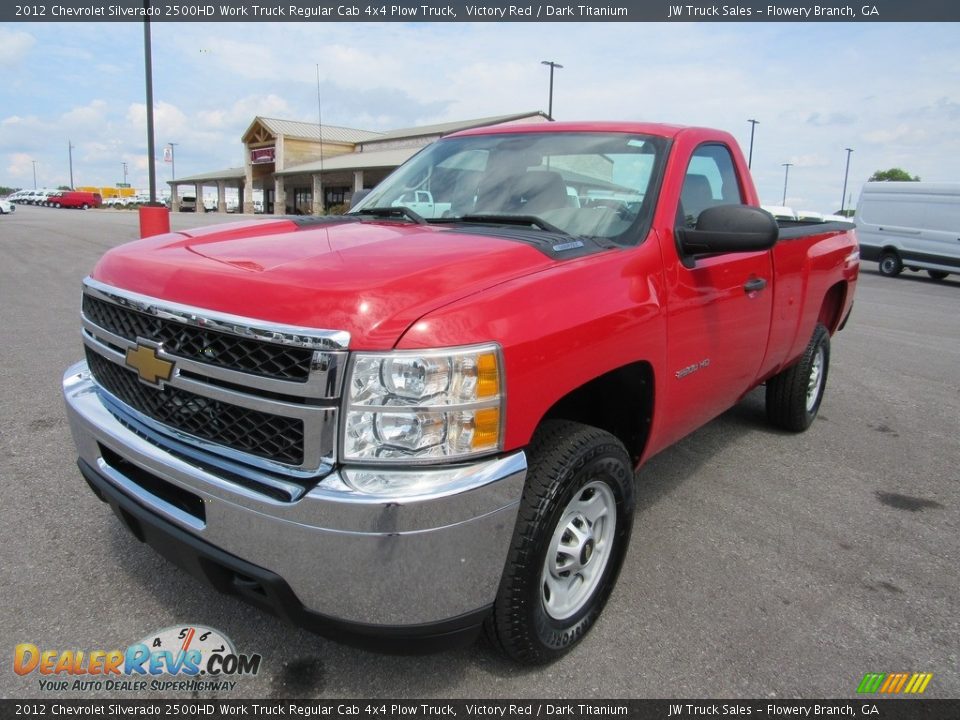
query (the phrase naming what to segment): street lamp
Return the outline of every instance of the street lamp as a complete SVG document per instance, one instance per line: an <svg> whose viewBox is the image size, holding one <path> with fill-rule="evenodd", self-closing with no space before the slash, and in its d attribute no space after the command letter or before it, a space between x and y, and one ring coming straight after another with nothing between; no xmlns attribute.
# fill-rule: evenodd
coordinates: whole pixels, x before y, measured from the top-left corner
<svg viewBox="0 0 960 720"><path fill-rule="evenodd" d="M36 160L32 160L33 168L33 187L35 191L37 189L36 168L37 162Z"/></svg>
<svg viewBox="0 0 960 720"><path fill-rule="evenodd" d="M785 206L786 202L787 186L789 170L793 163L784 163L782 164L785 168L785 174L783 196L782 205Z"/></svg>
<svg viewBox="0 0 960 720"><path fill-rule="evenodd" d="M168 146L170 150L171 174L171 179L175 181L175 146L179 143L168 142Z"/></svg>
<svg viewBox="0 0 960 720"><path fill-rule="evenodd" d="M73 171L72 160L72 150L75 146L72 145L72 141L68 139L69 172L70 174L70 188L73 189L74 187Z"/></svg>
<svg viewBox="0 0 960 720"><path fill-rule="evenodd" d="M752 119L748 119L748 122L751 123L751 131L749 148L748 165L748 169L752 168L752 158L754 142L754 134L756 125L759 124L759 121Z"/></svg>
<svg viewBox="0 0 960 720"><path fill-rule="evenodd" d="M564 66L553 61L542 61L541 64L546 65L550 67L549 96L548 119L552 121L553 119L552 108L553 98L554 70L557 68L563 68Z"/></svg>
<svg viewBox="0 0 960 720"><path fill-rule="evenodd" d="M127 182L127 162L121 162L122 166L123 174L123 185L126 186Z"/></svg>
<svg viewBox="0 0 960 720"><path fill-rule="evenodd" d="M853 149L851 148L845 148L847 153L845 173L843 187L843 192L841 200L841 207L840 211L842 215L845 208L845 203L847 186L850 163L850 159Z"/></svg>

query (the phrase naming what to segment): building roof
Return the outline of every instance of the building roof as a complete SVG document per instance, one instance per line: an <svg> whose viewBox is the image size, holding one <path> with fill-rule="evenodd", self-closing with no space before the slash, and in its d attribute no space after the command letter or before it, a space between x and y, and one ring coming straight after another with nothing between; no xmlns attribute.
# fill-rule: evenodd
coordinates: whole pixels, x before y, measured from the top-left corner
<svg viewBox="0 0 960 720"><path fill-rule="evenodd" d="M242 137L246 137L258 122L272 134L276 136L282 136L321 141L321 126L314 123L263 117L257 116ZM322 129L322 140L328 142L355 144L380 137L381 133L370 131L323 124Z"/></svg>
<svg viewBox="0 0 960 720"><path fill-rule="evenodd" d="M242 166L238 168L230 168L218 171L214 171L178 178L167 182L167 184L184 184L204 181L229 180L243 180L245 177L245 170Z"/></svg>
<svg viewBox="0 0 960 720"><path fill-rule="evenodd" d="M281 175L291 175L313 173L344 170L358 170L378 168L394 168L400 165L421 149L421 147L407 147L387 150L349 153L326 158L322 162L318 160L284 169L276 174Z"/></svg>
<svg viewBox="0 0 960 720"><path fill-rule="evenodd" d="M463 130L515 121L540 116L546 119L546 115L538 110L524 113L488 117L469 120L451 122L394 130L380 134L368 140L374 142L382 140L393 140L411 138L432 135L444 135Z"/></svg>

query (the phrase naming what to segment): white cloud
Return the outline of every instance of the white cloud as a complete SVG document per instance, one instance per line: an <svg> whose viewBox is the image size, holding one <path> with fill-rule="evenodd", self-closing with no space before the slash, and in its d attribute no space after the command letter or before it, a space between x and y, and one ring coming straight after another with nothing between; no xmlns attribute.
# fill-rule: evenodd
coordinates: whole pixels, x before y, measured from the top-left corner
<svg viewBox="0 0 960 720"><path fill-rule="evenodd" d="M0 27L0 69L12 69L23 61L36 42L34 35L21 31L16 31Z"/></svg>
<svg viewBox="0 0 960 720"><path fill-rule="evenodd" d="M758 119L752 169L763 200L779 203L783 192L783 162L792 162L788 199L809 209L834 210L842 188L847 147L854 147L849 184L855 190L876 169L898 165L929 180L960 180L947 158L960 155L960 138L954 130L960 118L960 64L954 26L886 24L431 23L397 24L345 23L157 23L153 30L157 154L166 142L177 142L177 175L235 166L241 161L240 136L256 114L314 122L317 114L316 64L320 65L324 122L373 130L547 108L548 70L539 61L551 58L565 66L555 74L554 113L558 119L627 119L711 126L731 131L746 149L751 134L747 118ZM146 144L141 35L136 24L84 23L65 28L56 24L30 26L30 33L0 27L0 63L19 63L0 89L0 149L8 166L22 173L23 163L9 160L15 153L31 157L47 169L63 166L65 141L71 136L86 173L114 182L121 160L130 163L131 183L145 184ZM167 178L170 167L158 163L158 175ZM17 183L10 169L0 184Z"/></svg>
<svg viewBox="0 0 960 720"><path fill-rule="evenodd" d="M7 167L7 173L13 178L20 180L25 180L32 177L33 169L33 160L27 153L14 153L8 156L9 159Z"/></svg>

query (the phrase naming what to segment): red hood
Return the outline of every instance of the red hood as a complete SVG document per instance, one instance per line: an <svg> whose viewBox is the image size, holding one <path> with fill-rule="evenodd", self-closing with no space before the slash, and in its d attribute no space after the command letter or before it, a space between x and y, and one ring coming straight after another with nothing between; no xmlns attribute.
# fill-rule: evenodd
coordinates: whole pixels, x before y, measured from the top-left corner
<svg viewBox="0 0 960 720"><path fill-rule="evenodd" d="M92 277L115 287L182 304L289 325L349 331L352 349L389 349L413 322L432 310L511 279L548 267L554 262L535 249L517 242L472 234L459 234L445 228L387 221L337 224L301 228L289 219L272 221L233 223L158 236L126 244L109 251L96 266Z"/></svg>

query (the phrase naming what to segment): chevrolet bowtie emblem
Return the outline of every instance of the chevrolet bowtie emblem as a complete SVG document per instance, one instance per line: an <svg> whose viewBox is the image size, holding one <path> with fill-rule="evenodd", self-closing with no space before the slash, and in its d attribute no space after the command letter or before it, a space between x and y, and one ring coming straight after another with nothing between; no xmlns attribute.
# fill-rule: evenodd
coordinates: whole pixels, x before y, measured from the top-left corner
<svg viewBox="0 0 960 720"><path fill-rule="evenodd" d="M153 385L159 385L160 381L169 381L172 374L174 363L158 358L156 348L138 344L136 348L131 348L126 351L125 361L128 366L137 370L140 379L146 383Z"/></svg>

